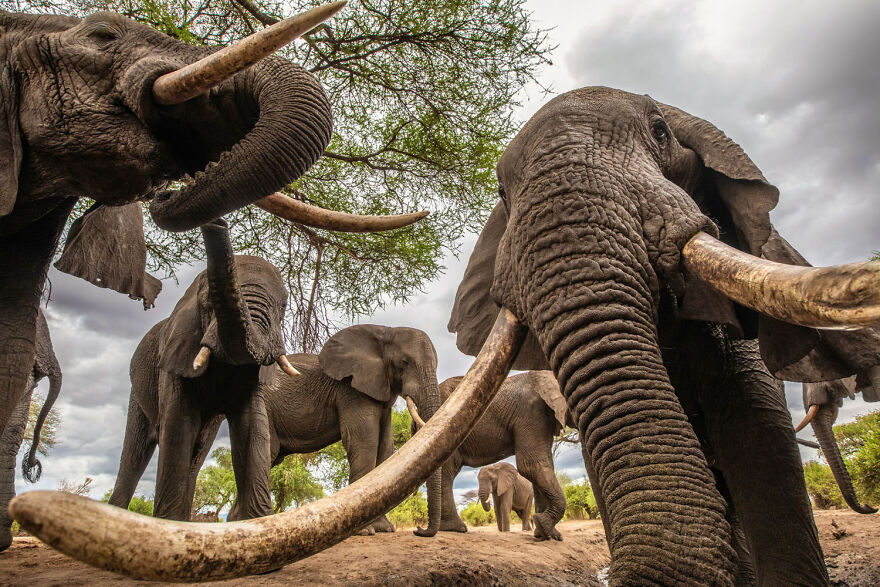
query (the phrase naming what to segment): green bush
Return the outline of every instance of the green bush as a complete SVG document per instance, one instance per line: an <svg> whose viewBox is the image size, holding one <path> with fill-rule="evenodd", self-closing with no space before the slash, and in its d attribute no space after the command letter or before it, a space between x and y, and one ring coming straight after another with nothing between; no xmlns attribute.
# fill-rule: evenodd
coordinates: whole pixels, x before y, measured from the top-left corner
<svg viewBox="0 0 880 587"><path fill-rule="evenodd" d="M461 519L469 526L483 526L495 523L495 517L494 510L485 511L479 502L475 501L470 503L461 510L460 515Z"/></svg>
<svg viewBox="0 0 880 587"><path fill-rule="evenodd" d="M596 519L600 516L592 489L588 482L585 480L578 484L571 484L564 487L565 498L567 503L564 518L577 520L590 519Z"/></svg>
<svg viewBox="0 0 880 587"><path fill-rule="evenodd" d="M804 464L804 475L808 493L813 501L814 509L843 509L847 507L834 478L829 466L811 460Z"/></svg>
<svg viewBox="0 0 880 587"><path fill-rule="evenodd" d="M154 503L153 499L149 499L141 495L134 495L131 500L127 510L147 516L152 516L154 509ZM103 502L108 502L112 494L112 490L107 490L100 500Z"/></svg>
<svg viewBox="0 0 880 587"><path fill-rule="evenodd" d="M396 528L407 527L414 527L418 526L425 527L428 525L428 504L425 496L421 491L417 491L405 499L397 506L387 513L387 518L393 523Z"/></svg>

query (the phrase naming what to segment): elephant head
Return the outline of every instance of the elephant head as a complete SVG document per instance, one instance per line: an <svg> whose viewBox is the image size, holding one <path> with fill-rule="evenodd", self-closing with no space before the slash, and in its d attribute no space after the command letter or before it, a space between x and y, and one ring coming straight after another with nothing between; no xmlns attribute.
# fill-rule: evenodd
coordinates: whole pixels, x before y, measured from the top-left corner
<svg viewBox="0 0 880 587"><path fill-rule="evenodd" d="M878 510L872 506L861 504L857 498L852 482L833 432L833 426L836 420L843 397L852 396L852 390L848 388L846 379L824 382L803 384L803 394L804 406L808 407L807 415L794 431L798 432L810 423L824 455L845 501L854 511L864 514L875 514Z"/></svg>
<svg viewBox="0 0 880 587"><path fill-rule="evenodd" d="M482 467L478 473L478 496L482 506L485 511L490 511L489 494L500 497L510 491L513 491L516 485L518 472L513 466L506 462L496 463L497 464Z"/></svg>
<svg viewBox="0 0 880 587"><path fill-rule="evenodd" d="M739 303L784 320L810 326L831 326L836 319L862 326L877 320L877 267L866 264L837 271L782 267L757 258L772 231L768 216L779 194L740 148L709 123L651 99L606 88L584 88L554 98L527 123L506 149L497 166L500 198L477 243L457 295L449 326L463 352L477 354L499 308L511 313L529 330L515 363L515 369L553 369L578 428L591 481L603 498L603 517L612 553L612 575L617 584L676 582L675 576L710 582L730 580L734 557L724 503L662 361L658 328L662 307L670 306L677 318L727 324L731 332L755 337L758 318ZM665 522L682 512L687 503L688 521L674 530ZM871 288L846 280L849 271L862 271ZM847 286L865 295L855 313ZM664 565L652 564L657 551L664 551ZM861 310L872 315L862 322Z"/></svg>
<svg viewBox="0 0 880 587"><path fill-rule="evenodd" d="M353 388L380 402L389 402L399 396L404 397L428 418L435 414L441 403L437 378L437 354L429 338L423 331L411 328L370 325L355 325L339 331L326 342L319 355L320 368L327 376L337 380L343 380L350 377ZM427 529L418 528L414 534L421 536L434 536L439 529L441 510L441 473L439 469L432 473L427 482L429 517L429 524Z"/></svg>
<svg viewBox="0 0 880 587"><path fill-rule="evenodd" d="M321 155L332 136L331 105L318 81L300 66L269 54L334 14L346 3L337 1L277 24L223 50L191 46L117 14L99 13L80 19L62 16L17 14L0 11L0 364L0 431L26 385L26 366L32 362L36 332L36 307L49 264L76 198L91 197L96 204L72 226L59 269L152 304L161 284L145 272L146 256L140 202L152 199L150 214L160 227L175 231L191 229L252 202L295 222L337 230L376 231L410 223L424 214L389 219L359 218L315 208L273 192L300 177Z"/></svg>

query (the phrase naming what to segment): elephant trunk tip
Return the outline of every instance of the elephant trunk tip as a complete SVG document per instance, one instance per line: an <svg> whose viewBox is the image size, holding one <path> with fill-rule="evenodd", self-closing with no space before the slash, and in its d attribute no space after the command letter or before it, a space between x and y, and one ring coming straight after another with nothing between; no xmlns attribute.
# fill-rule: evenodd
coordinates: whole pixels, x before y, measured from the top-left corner
<svg viewBox="0 0 880 587"><path fill-rule="evenodd" d="M22 477L29 483L36 483L41 477L42 469L42 465L39 459L36 458L34 454L29 454L26 458L22 460ZM34 453L33 449L30 453Z"/></svg>

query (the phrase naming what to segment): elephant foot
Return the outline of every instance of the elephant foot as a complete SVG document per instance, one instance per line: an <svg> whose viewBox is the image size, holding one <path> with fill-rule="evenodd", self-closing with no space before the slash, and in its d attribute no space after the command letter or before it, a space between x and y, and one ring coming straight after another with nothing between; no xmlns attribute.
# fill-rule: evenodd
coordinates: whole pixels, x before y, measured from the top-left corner
<svg viewBox="0 0 880 587"><path fill-rule="evenodd" d="M522 526L522 531L530 531L532 530L532 526L531 525L527 523L523 523Z"/></svg>
<svg viewBox="0 0 880 587"><path fill-rule="evenodd" d="M372 528L377 532L395 532L395 527L384 515L376 520L372 524Z"/></svg>
<svg viewBox="0 0 880 587"><path fill-rule="evenodd" d="M442 531L452 532L467 533L468 530L466 525L461 519L455 518L457 519L441 520L439 530Z"/></svg>
<svg viewBox="0 0 880 587"><path fill-rule="evenodd" d="M0 552L5 551L12 544L13 538L10 528L2 528L0 531Z"/></svg>
<svg viewBox="0 0 880 587"><path fill-rule="evenodd" d="M551 539L559 541L562 541L562 536L546 514L542 513L533 516L532 521L534 525L534 536L541 541Z"/></svg>
<svg viewBox="0 0 880 587"><path fill-rule="evenodd" d="M357 532L356 535L361 536L372 536L376 533L372 525L370 525L366 527Z"/></svg>
<svg viewBox="0 0 880 587"><path fill-rule="evenodd" d="M435 536L437 532L436 528L433 529L429 527L424 529L418 526L417 529L413 531L413 534L420 537L431 537Z"/></svg>

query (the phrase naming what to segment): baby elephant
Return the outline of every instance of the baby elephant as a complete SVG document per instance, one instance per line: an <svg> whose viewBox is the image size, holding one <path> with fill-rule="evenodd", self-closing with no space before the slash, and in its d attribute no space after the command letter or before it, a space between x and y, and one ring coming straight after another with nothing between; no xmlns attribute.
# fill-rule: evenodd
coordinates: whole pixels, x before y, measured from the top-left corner
<svg viewBox="0 0 880 587"><path fill-rule="evenodd" d="M522 521L522 530L527 531L531 530L530 520L533 502L533 488L531 483L518 473L517 469L508 462L500 462L493 465L485 466L481 468L478 474L479 488L479 498L484 509L489 512L488 496L491 490L495 512L496 520L499 531L504 532L510 531L510 510L515 511Z"/></svg>

